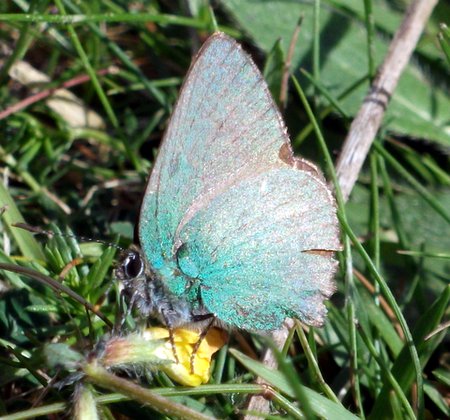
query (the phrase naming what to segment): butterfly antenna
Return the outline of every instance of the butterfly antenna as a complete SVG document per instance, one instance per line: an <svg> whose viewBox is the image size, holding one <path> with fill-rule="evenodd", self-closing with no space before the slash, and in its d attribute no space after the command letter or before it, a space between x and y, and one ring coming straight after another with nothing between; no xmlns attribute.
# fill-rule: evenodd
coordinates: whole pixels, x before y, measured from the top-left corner
<svg viewBox="0 0 450 420"><path fill-rule="evenodd" d="M25 230L31 233L45 235L50 238L56 236L74 239L80 241L97 243L101 244L118 249L120 251L124 251L126 249L114 243L105 241L103 240L90 238L76 235L68 233L57 233L50 230L43 229L37 226L33 226L26 223L19 222L17 223L13 223L12 226Z"/></svg>

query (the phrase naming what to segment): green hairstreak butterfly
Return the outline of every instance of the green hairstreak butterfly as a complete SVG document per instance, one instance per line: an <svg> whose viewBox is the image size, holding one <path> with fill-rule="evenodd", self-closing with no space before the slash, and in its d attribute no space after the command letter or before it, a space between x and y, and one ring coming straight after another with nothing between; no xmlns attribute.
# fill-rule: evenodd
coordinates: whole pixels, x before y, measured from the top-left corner
<svg viewBox="0 0 450 420"><path fill-rule="evenodd" d="M130 299L130 306L136 307L143 316L155 316L171 328L213 316L228 325L248 330L275 330L288 317L294 317L312 326L322 325L326 312L324 302L335 290L333 279L337 264L333 257L335 251L340 249L338 224L334 199L319 170L312 164L293 155L286 128L261 74L251 59L234 40L222 33L216 33L207 40L194 60L182 88L147 186L141 209L139 225L140 250L131 250L124 255L117 272Z"/></svg>

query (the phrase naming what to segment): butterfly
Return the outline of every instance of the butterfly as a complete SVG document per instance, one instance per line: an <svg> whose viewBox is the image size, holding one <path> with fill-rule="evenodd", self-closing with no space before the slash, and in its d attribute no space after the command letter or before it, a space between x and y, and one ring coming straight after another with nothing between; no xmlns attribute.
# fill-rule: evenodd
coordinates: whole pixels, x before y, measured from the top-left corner
<svg viewBox="0 0 450 420"><path fill-rule="evenodd" d="M218 31L207 40L193 61L182 87L147 185L141 208L139 223L140 249L133 248L122 256L117 272L132 306L144 317L155 317L168 327L177 327L212 318L230 326L252 331L277 329L287 317L297 318L312 326L322 326L326 313L324 302L335 291L334 276L337 266L333 253L340 249L339 233L335 202L322 174L312 163L294 156L283 120L260 72L250 57L235 40Z"/></svg>

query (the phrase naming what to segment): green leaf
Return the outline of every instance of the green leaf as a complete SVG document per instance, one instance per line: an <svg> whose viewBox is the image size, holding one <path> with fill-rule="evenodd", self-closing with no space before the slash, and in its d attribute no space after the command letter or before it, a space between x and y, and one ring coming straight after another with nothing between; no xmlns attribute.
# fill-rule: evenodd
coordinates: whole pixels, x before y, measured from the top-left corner
<svg viewBox="0 0 450 420"><path fill-rule="evenodd" d="M31 233L22 229L13 227L12 224L17 223L26 223L9 192L5 187L1 181L0 183L0 208L4 208L3 219L8 230L16 241L23 255L30 259L44 260L44 256L41 248L39 244Z"/></svg>
<svg viewBox="0 0 450 420"><path fill-rule="evenodd" d="M417 64L410 64L405 70L388 108L384 122L389 130L402 134L432 140L448 146L450 142L450 133L447 126L450 106L450 99L442 87L432 82L432 78L422 72ZM303 67L310 71L312 65L313 3L272 0L257 2L250 0L230 0L223 4L242 27L266 53L271 49L277 39L281 37L284 51L287 52L292 32L300 16L304 16L303 22L292 63L294 68ZM368 73L366 35L361 18L346 15L333 7L321 7L321 82L329 91L336 98L355 82ZM368 88L367 84L356 90L342 102L343 109L350 115L354 115L359 108ZM374 56L377 66L381 63L388 49L389 40L384 36L377 36L374 41ZM385 19L401 20L403 14L391 9Z"/></svg>
<svg viewBox="0 0 450 420"><path fill-rule="evenodd" d="M393 354L398 355L402 348L402 342L394 328L391 321L387 317L380 306L375 305L373 296L369 296L366 291L361 291L360 296L361 300L359 305L366 311L371 323L377 328L378 333L383 340L393 353Z"/></svg>
<svg viewBox="0 0 450 420"><path fill-rule="evenodd" d="M447 402L444 397L430 382L425 382L424 385L424 390L426 394L434 403L441 411L444 416L448 418L450 417L450 409Z"/></svg>
<svg viewBox="0 0 450 420"><path fill-rule="evenodd" d="M394 188L399 191L395 193L395 202L408 243L409 249L420 250L422 245L426 244L426 253L443 253L450 248L450 224L441 219L425 200L413 191L396 182ZM386 256L384 264L398 270L410 266L413 257L409 256L400 257L396 252L398 248L397 238L392 230L395 221L392 217L386 196L380 198L380 223L383 230L381 239L382 243L382 251ZM366 225L369 215L369 189L356 184L349 201L346 205L347 215L357 235L366 235ZM450 266L450 262L445 259L428 258L424 257L422 265L422 271L428 280L423 283L423 287L436 293L440 293L442 288L442 279L447 279ZM444 208L450 209L450 192L449 188L433 189L428 187L427 189L439 205Z"/></svg>
<svg viewBox="0 0 450 420"><path fill-rule="evenodd" d="M277 104L279 104L280 100L280 96L282 85L282 80L285 61L284 53L281 44L280 40L277 40L272 48L269 52L267 56L264 68L263 74L266 81L269 87L271 93Z"/></svg>
<svg viewBox="0 0 450 420"><path fill-rule="evenodd" d="M51 343L45 345L43 351L43 355L45 359L46 363L49 367L57 368L62 366L66 369L76 369L83 360L83 356L78 352L74 350L68 345L64 343Z"/></svg>
<svg viewBox="0 0 450 420"><path fill-rule="evenodd" d="M450 286L448 286L436 302L421 317L416 324L413 335L414 341L417 345L418 353L422 367L425 366L429 358L438 345L443 339L444 333L439 334L424 342L424 337L430 332L434 330L441 320L447 309L450 296ZM415 376L414 368L411 362L410 352L406 343L392 368L392 372L400 386L406 392L411 386ZM389 397L390 387L385 385L376 399L373 410L369 416L374 419L381 418L386 415L386 402Z"/></svg>
<svg viewBox="0 0 450 420"><path fill-rule="evenodd" d="M296 394L288 380L278 371L270 369L261 363L252 359L240 352L234 349L230 349L230 351L236 359L248 369L265 380L272 386L279 390L290 397L293 398ZM355 419L359 418L338 404L335 403L324 397L312 389L300 385L303 393L309 401L311 408L315 415L322 418L349 419Z"/></svg>
<svg viewBox="0 0 450 420"><path fill-rule="evenodd" d="M450 387L450 372L442 369L437 369L433 371L434 376L442 383L448 387Z"/></svg>
<svg viewBox="0 0 450 420"><path fill-rule="evenodd" d="M448 27L446 25L442 24L441 29L441 31L438 36L439 42L447 60L447 62L450 66L450 31Z"/></svg>
<svg viewBox="0 0 450 420"><path fill-rule="evenodd" d="M83 282L86 293L88 293L92 301L92 302L96 303L100 296L102 296L111 285L103 284L106 275L113 265L115 254L117 249L110 247L104 251L102 255L94 264L91 268L86 278Z"/></svg>

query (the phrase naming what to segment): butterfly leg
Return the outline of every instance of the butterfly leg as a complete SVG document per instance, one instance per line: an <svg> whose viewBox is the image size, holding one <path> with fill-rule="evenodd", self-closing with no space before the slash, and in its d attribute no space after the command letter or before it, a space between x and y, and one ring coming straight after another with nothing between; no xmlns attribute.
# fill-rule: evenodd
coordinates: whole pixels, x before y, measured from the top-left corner
<svg viewBox="0 0 450 420"><path fill-rule="evenodd" d="M216 320L216 315L212 313L208 313L210 314L196 315L193 316L193 322L199 322L210 319L210 320L204 329L202 330L200 335L192 350L190 358L190 366L191 374L194 374L194 365L195 357L200 346L203 340Z"/></svg>
<svg viewBox="0 0 450 420"><path fill-rule="evenodd" d="M169 317L166 316L165 312L162 308L161 310L161 314L164 320L164 322L169 332L169 339L175 361L178 365L179 361L179 360L175 344L174 337L174 329Z"/></svg>

